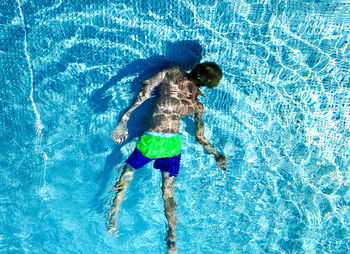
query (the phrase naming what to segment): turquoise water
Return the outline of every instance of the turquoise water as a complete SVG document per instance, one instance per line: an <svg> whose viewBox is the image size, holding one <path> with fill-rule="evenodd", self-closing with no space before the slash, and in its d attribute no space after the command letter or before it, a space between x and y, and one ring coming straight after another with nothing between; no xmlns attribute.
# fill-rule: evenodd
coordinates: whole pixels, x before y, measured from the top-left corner
<svg viewBox="0 0 350 254"><path fill-rule="evenodd" d="M109 192L119 174L118 170L134 148L140 134L146 129L154 100L146 103L133 116L129 124L130 136L125 144L115 145L109 135L121 116L134 100L141 86L140 81L162 69L176 64L188 70L198 61L215 61L224 71L223 81L217 89L204 91L207 97L200 98L205 106L205 137L230 159L227 175L215 169L215 160L195 141L192 117L185 118L181 126L184 146L180 174L176 180L175 198L178 205L177 246L180 253L349 253L350 204L349 175L350 161L350 120L349 43L350 5L348 1L220 0L173 1L137 0L112 1L102 0L31 0L0 0L0 121L1 125L0 154L0 253L165 253L166 224L161 196L161 175L149 165L135 173L118 218L119 238L113 238L106 231L106 219L113 194Z"/></svg>

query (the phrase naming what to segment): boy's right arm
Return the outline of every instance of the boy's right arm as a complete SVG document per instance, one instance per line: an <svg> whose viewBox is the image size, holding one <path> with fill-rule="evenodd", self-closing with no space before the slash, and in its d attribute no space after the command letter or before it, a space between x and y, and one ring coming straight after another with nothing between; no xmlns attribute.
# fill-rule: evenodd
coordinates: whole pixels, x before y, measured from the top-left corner
<svg viewBox="0 0 350 254"><path fill-rule="evenodd" d="M127 124L133 111L138 107L145 101L152 96L152 92L155 87L159 85L163 81L168 70L164 70L142 82L144 85L141 90L136 100L133 105L122 117L119 123L116 127L112 133L112 139L118 144L119 144L126 140L128 136L128 133Z"/></svg>

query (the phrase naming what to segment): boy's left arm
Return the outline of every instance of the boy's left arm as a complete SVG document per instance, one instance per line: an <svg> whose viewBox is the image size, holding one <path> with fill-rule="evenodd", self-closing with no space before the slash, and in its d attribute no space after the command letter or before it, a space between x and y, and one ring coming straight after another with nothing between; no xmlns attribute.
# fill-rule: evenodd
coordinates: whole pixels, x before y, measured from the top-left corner
<svg viewBox="0 0 350 254"><path fill-rule="evenodd" d="M194 119L196 127L195 130L196 141L202 145L210 154L214 155L215 158L217 163L217 168L221 168L222 169L224 173L226 173L227 165L227 160L225 156L221 154L218 154L213 146L211 146L207 139L203 136L204 130L204 124L202 119L203 113L204 115L204 110L201 111L194 114Z"/></svg>

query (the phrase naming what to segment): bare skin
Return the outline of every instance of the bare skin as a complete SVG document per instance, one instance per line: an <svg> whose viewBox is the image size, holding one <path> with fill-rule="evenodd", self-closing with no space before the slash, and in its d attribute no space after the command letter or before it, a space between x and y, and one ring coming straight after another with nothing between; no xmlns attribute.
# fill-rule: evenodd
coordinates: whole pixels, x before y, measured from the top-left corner
<svg viewBox="0 0 350 254"><path fill-rule="evenodd" d="M116 224L117 218L117 214L120 208L120 206L124 199L125 192L127 188L133 177L133 175L135 171L130 165L126 164L125 165L122 174L120 178L116 183L112 191L116 191L116 194L112 204L108 218L108 219L110 223L109 227L108 232L113 233L115 232L117 235L117 229Z"/></svg>
<svg viewBox="0 0 350 254"><path fill-rule="evenodd" d="M144 85L141 90L134 105L124 114L120 122L112 133L112 137L115 142L119 144L126 140L128 136L127 123L133 111L146 100L152 97L152 92L156 86L160 85L160 96L156 104L152 117L151 125L148 131L153 132L159 132L178 133L180 126L180 119L188 115L194 115L194 119L196 126L195 133L196 139L210 154L214 155L217 163L217 167L222 169L225 173L227 163L225 156L217 153L216 151L203 136L204 128L202 117L204 113L204 105L198 100L198 96L204 96L197 85L188 79L187 74L180 71L179 67L173 67L159 73L143 82ZM169 227L168 234L168 246L170 251L176 250L175 239L175 229L177 222L175 211L176 204L174 200L174 177L169 177L169 173L162 173L163 184L162 188L166 218L167 218ZM109 231L113 232L117 230L116 223L117 212L123 199L124 193L132 177L134 170L130 165L125 166L120 179L116 184L113 190L117 191L116 196L113 202L109 216L110 227Z"/></svg>
<svg viewBox="0 0 350 254"><path fill-rule="evenodd" d="M174 177L169 177L169 173L167 172L162 172L162 196L164 203L165 215L168 221L169 228L168 230L167 243L170 250L176 250L175 240L175 228L177 223L177 219L175 213L176 203L174 199Z"/></svg>

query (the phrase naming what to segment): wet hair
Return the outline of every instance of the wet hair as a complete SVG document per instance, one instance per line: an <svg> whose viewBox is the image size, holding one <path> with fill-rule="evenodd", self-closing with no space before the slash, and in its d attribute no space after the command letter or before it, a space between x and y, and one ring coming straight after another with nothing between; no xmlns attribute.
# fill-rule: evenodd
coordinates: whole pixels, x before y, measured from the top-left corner
<svg viewBox="0 0 350 254"><path fill-rule="evenodd" d="M194 69L190 72L188 76L190 80L194 82L197 86L205 86L209 88L213 88L218 86L222 77L222 71L218 65L212 62L203 62L205 63L197 64L194 68Z"/></svg>

